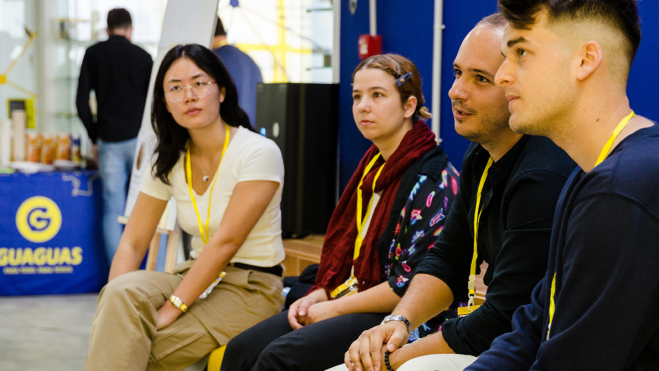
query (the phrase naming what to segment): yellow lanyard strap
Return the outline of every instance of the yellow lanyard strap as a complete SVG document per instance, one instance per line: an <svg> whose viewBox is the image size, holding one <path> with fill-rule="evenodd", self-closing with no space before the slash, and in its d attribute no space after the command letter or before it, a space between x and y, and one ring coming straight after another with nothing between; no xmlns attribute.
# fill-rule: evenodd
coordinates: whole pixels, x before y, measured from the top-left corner
<svg viewBox="0 0 659 371"><path fill-rule="evenodd" d="M207 220L206 221L205 228L202 222L195 199L192 184L191 170L190 149L190 144L187 148L186 167L186 173L191 200L197 216L201 237L205 246L210 239L209 222L213 189L219 173L220 165L223 159L230 140L230 126L225 124L226 128L226 134L222 152L214 178L211 187L208 204Z"/></svg>
<svg viewBox="0 0 659 371"><path fill-rule="evenodd" d="M468 285L469 295L469 299L467 308L471 311L471 307L474 306L475 290L475 283L477 263L478 251L477 252L478 237L479 223L482 212L482 210L480 206L482 193L489 170L489 169L493 163L492 157L490 157L487 163L480 180L478 189L475 209L474 214L474 235L473 242L474 250L470 269L470 273Z"/></svg>
<svg viewBox="0 0 659 371"><path fill-rule="evenodd" d="M617 126L614 130L611 136L603 148L595 164L595 168L600 164L607 158L613 144L622 130L623 130L635 116L634 110L624 118L622 120ZM547 341L550 336L551 326L553 319L555 311L555 299L556 275L556 271L552 280L550 295L549 317L549 321L547 333Z"/></svg>
<svg viewBox="0 0 659 371"><path fill-rule="evenodd" d="M376 183L384 167L384 163L378 170L374 178L372 186L373 194L370 199L367 208L367 214L362 218L362 200L363 200L361 187L366 176L370 171L381 154L379 152L367 165L360 180L357 190L357 207L356 211L357 233L354 250L353 259L353 265L351 273L351 276L354 276L354 263L359 256L362 243L363 243L362 234L363 229L372 205L375 192Z"/></svg>
<svg viewBox="0 0 659 371"><path fill-rule="evenodd" d="M596 167L607 158L613 144L622 130L623 130L635 116L634 110L623 119L618 125L613 132L611 136L603 148L596 162L595 167Z"/></svg>

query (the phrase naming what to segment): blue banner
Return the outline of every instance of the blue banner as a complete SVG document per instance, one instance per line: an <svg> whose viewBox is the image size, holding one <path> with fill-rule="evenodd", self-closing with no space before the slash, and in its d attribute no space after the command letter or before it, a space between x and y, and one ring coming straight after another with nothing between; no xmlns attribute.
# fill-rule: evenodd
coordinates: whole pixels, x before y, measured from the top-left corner
<svg viewBox="0 0 659 371"><path fill-rule="evenodd" d="M100 179L96 171L58 172L27 175L18 173L0 176L0 263L0 295L26 295L59 294L98 292L107 281L108 263L104 252L101 223L102 219L102 193Z"/></svg>

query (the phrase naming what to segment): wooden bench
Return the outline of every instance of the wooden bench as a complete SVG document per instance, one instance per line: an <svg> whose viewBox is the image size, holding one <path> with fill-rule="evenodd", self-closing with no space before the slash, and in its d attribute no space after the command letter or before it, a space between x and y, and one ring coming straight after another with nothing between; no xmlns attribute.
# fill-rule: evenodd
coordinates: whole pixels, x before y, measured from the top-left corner
<svg viewBox="0 0 659 371"><path fill-rule="evenodd" d="M286 276L299 276L304 269L309 265L319 263L322 251L322 246L324 239L324 235L311 235L301 239L284 239L283 243L286 256L283 262L286 269Z"/></svg>

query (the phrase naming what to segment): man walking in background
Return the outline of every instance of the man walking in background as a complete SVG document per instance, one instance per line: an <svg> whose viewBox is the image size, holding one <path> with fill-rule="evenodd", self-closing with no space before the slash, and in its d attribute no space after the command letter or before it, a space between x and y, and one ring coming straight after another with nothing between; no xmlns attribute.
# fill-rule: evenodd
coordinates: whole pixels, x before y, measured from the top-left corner
<svg viewBox="0 0 659 371"><path fill-rule="evenodd" d="M140 128L149 85L150 76L153 63L150 55L139 47L131 43L132 29L131 15L126 9L116 8L109 11L107 18L107 26L108 40L94 45L87 49L82 64L79 78L76 102L78 114L94 144L94 155L97 159L103 184L104 209L103 214L103 235L107 254L110 264L114 256L122 233L122 227L116 219L124 213L127 184L132 167L138 133ZM95 90L98 110L95 122L89 104L90 90Z"/></svg>
<svg viewBox="0 0 659 371"><path fill-rule="evenodd" d="M262 76L259 68L251 57L236 47L228 44L226 38L226 32L221 21L218 17L216 26L215 35L213 39L213 51L220 59L226 67L234 82L238 91L239 106L247 113L251 125L255 127L256 107L256 93L257 83L263 82Z"/></svg>

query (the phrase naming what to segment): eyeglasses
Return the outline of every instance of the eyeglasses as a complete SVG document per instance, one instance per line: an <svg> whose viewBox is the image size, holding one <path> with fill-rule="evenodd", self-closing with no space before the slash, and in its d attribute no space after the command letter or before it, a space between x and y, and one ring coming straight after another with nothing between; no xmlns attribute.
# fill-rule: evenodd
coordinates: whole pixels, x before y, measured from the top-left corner
<svg viewBox="0 0 659 371"><path fill-rule="evenodd" d="M189 86L176 85L165 88L165 93L168 99L173 102L180 102L184 100L186 95L185 89L190 89L192 93L196 98L201 99L209 95L211 89L211 85L216 82L206 82L199 81L194 84Z"/></svg>

